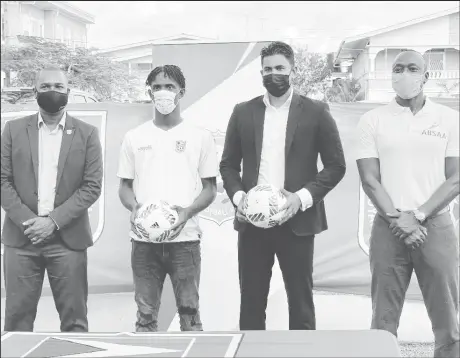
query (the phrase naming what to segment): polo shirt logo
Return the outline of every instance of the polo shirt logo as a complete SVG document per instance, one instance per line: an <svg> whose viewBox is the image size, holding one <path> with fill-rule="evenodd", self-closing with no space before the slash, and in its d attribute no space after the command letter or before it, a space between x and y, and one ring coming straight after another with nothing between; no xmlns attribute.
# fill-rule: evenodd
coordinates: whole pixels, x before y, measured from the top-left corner
<svg viewBox="0 0 460 358"><path fill-rule="evenodd" d="M427 129L422 131L422 135L437 137L441 139L446 139L447 137L446 133L438 131L434 131L434 130Z"/></svg>
<svg viewBox="0 0 460 358"><path fill-rule="evenodd" d="M176 152L181 153L185 151L186 145L186 141L182 140L178 140L177 142L176 140L176 149L175 147Z"/></svg>

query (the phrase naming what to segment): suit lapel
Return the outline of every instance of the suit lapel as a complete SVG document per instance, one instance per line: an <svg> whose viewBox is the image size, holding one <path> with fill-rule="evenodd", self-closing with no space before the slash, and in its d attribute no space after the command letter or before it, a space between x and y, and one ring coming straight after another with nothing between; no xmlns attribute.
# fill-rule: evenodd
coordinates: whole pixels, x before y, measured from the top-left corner
<svg viewBox="0 0 460 358"><path fill-rule="evenodd" d="M297 128L302 112L302 108L300 98L298 94L294 93L292 99L288 117L286 132L285 147L285 157L287 161L287 159L294 137L295 132Z"/></svg>
<svg viewBox="0 0 460 358"><path fill-rule="evenodd" d="M38 112L37 114L31 116L28 124L27 129L29 140L31 154L36 185L38 185L38 178L39 162L38 158L39 148L38 116Z"/></svg>
<svg viewBox="0 0 460 358"><path fill-rule="evenodd" d="M75 128L72 116L67 115L65 127L62 135L62 139L60 152L58 164L58 171L56 183L56 188L58 188L60 180L62 176L65 164L70 150L75 133Z"/></svg>
<svg viewBox="0 0 460 358"><path fill-rule="evenodd" d="M262 147L265 113L265 105L263 102L263 97L256 100L256 104L253 110L254 131L255 137L256 159L256 166L258 172L260 164Z"/></svg>

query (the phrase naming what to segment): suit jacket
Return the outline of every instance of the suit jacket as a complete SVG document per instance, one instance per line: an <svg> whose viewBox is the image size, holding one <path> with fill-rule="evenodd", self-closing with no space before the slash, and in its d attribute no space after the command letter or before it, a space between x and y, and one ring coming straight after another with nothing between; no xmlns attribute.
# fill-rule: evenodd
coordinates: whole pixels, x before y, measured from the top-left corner
<svg viewBox="0 0 460 358"><path fill-rule="evenodd" d="M58 171L56 185L55 208L50 214L59 227L59 233L62 239L69 248L76 250L83 250L92 245L92 233L89 220L88 209L101 195L103 173L102 150L97 128L67 114L58 163ZM31 242L24 234L24 228L22 223L37 216L38 206L38 155L39 149L38 114L28 116L7 122L2 135L1 152L1 205L6 214L2 235L2 241L5 245L13 247L21 247Z"/></svg>
<svg viewBox="0 0 460 358"><path fill-rule="evenodd" d="M342 179L346 170L345 159L337 126L329 111L329 105L294 93L289 111L285 143L285 189L293 193L305 187L311 194L313 199L313 206L305 211L299 211L288 223L293 232L300 236L315 235L327 229L327 223L323 199ZM246 102L236 104L228 124L220 168L225 190L232 201L235 193L240 190L247 192L257 184L258 180L262 146L265 112L266 108L263 102L263 95ZM236 230L242 230L247 226L238 222L235 217L234 226ZM319 173L317 168L318 154L324 167ZM241 162L243 162L243 174L241 178Z"/></svg>

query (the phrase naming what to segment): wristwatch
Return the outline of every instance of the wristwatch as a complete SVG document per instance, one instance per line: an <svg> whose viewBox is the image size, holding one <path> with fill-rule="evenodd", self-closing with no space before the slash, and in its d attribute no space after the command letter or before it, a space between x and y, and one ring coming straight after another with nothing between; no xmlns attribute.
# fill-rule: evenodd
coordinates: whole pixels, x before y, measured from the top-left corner
<svg viewBox="0 0 460 358"><path fill-rule="evenodd" d="M413 213L417 221L421 224L426 220L426 214L421 211L417 209L413 211Z"/></svg>

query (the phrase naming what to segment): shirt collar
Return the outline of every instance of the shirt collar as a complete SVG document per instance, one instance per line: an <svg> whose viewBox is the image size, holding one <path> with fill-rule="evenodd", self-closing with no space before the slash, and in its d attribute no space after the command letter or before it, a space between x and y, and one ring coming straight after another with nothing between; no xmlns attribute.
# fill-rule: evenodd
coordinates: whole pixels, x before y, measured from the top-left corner
<svg viewBox="0 0 460 358"><path fill-rule="evenodd" d="M408 107L404 107L398 104L395 97L393 99L389 104L390 109L393 114L396 115L400 114L405 111L411 109ZM433 102L427 97L425 97L425 103L421 110L418 113L422 112L427 113L431 112L433 108Z"/></svg>
<svg viewBox="0 0 460 358"><path fill-rule="evenodd" d="M290 105L293 97L294 91L293 87L291 87L291 91L290 95L284 104L280 107L278 108L289 107ZM263 100L264 103L266 107L270 107L275 108L270 103L268 93L267 91L264 95Z"/></svg>
<svg viewBox="0 0 460 358"><path fill-rule="evenodd" d="M58 122L58 127L61 127L63 129L65 128L66 118L66 112L64 112L64 113L59 123ZM40 128L40 126L43 122L44 125L44 121L42 117L40 112L38 112L38 128Z"/></svg>

